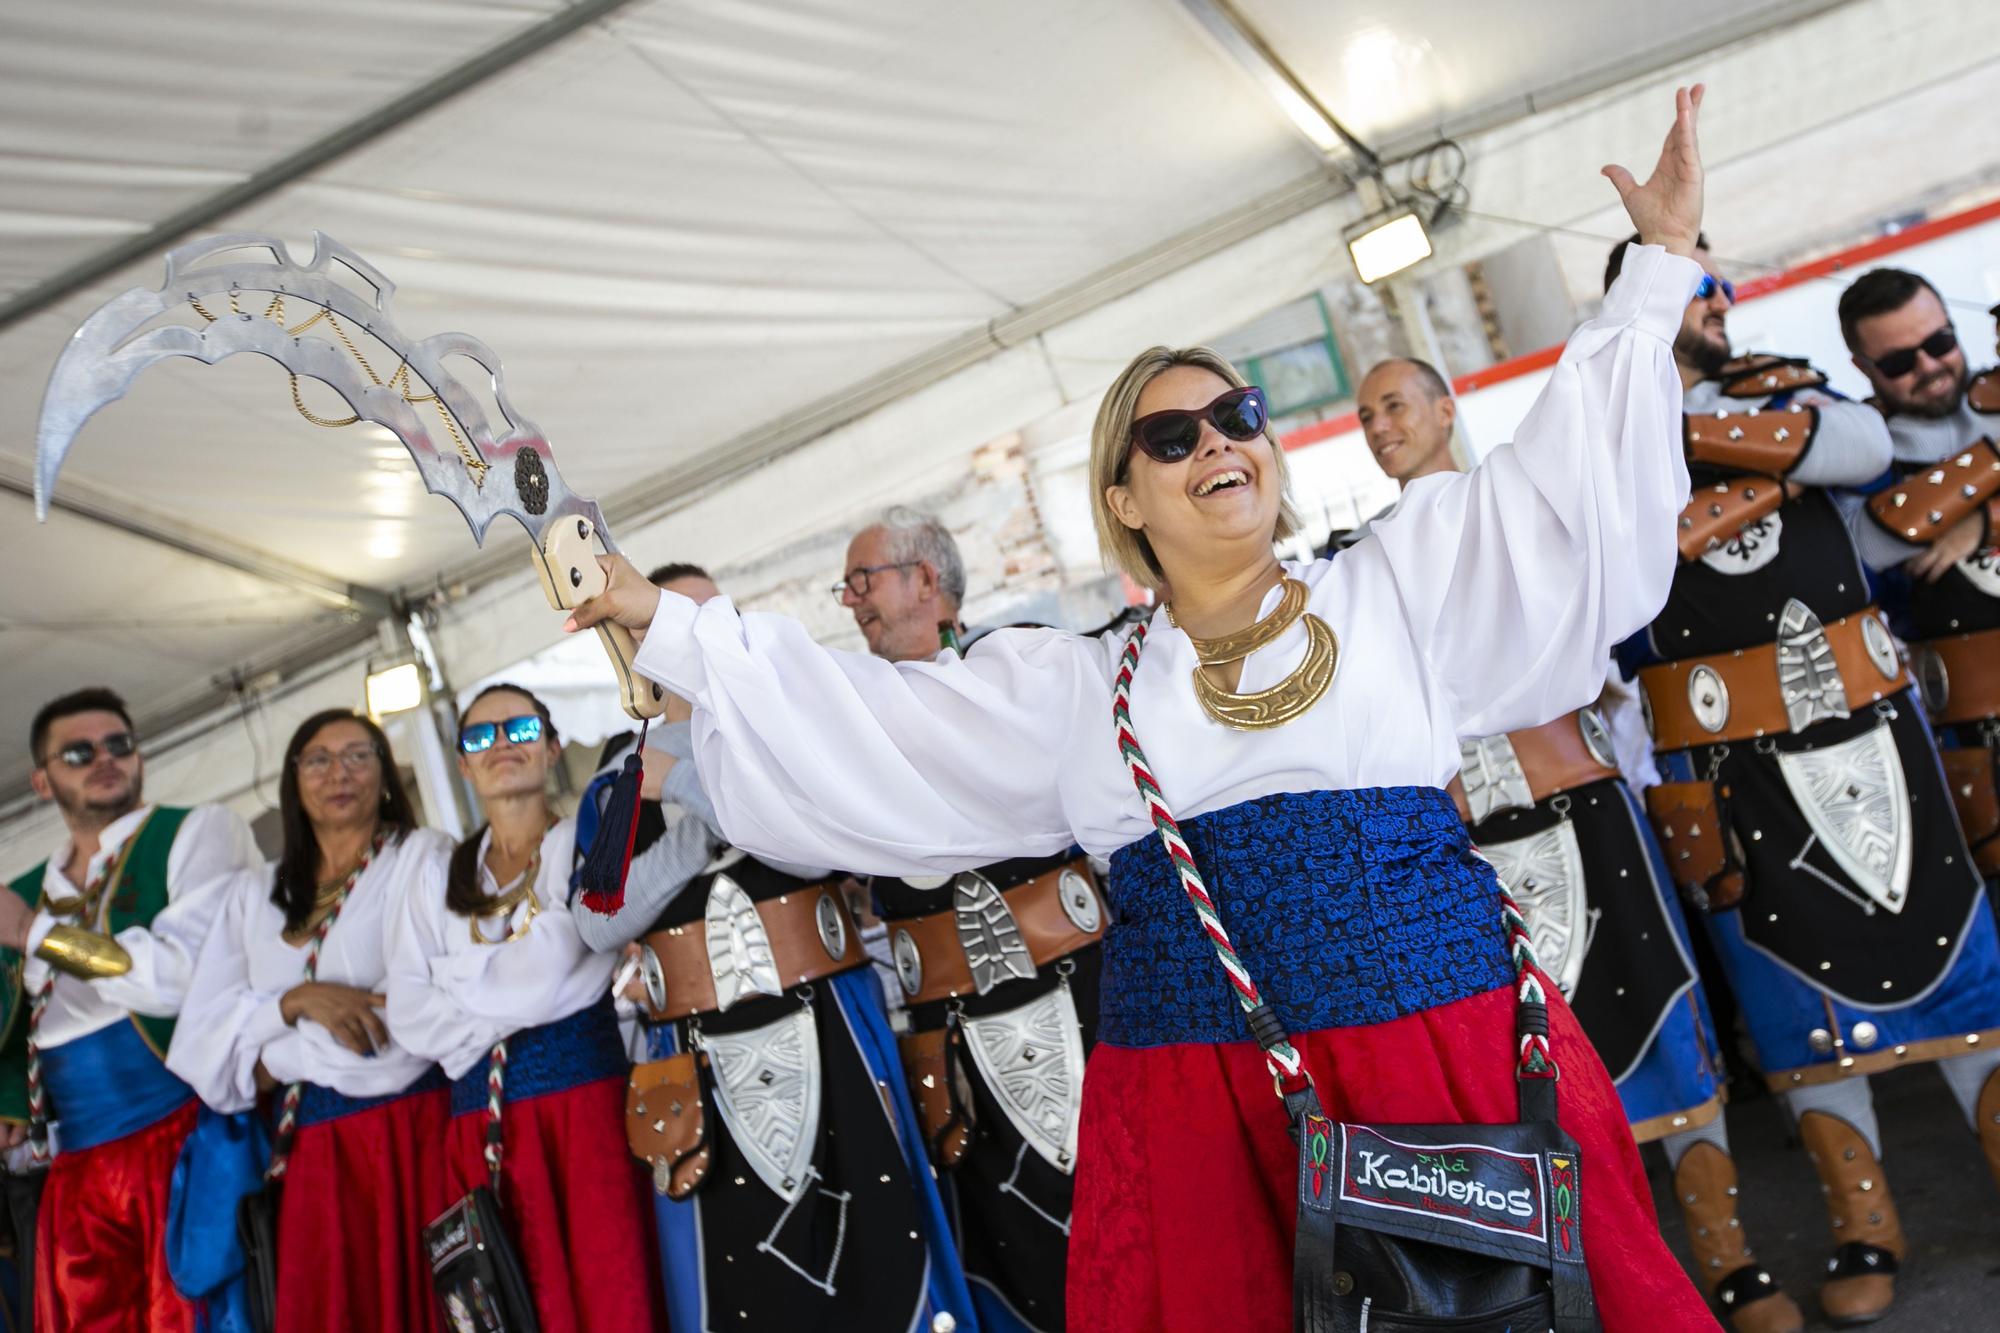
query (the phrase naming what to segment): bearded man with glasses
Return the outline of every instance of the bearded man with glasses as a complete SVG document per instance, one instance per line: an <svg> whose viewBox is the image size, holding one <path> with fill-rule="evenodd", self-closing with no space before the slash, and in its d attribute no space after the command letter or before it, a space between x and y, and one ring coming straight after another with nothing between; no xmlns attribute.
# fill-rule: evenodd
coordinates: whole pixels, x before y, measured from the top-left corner
<svg viewBox="0 0 2000 1333"><path fill-rule="evenodd" d="M0 1028L0 1115L6 1143L34 1162L50 1162L34 1253L36 1328L127 1327L182 1333L194 1327L194 1308L174 1289L165 1254L170 1179L183 1143L196 1122L196 1094L162 1063L195 961L229 877L263 860L241 818L214 804L185 809L143 803L143 761L123 699L106 689L92 687L55 700L42 708L31 725L32 785L39 798L57 804L66 835L48 860L12 881L0 898Z"/></svg>
<svg viewBox="0 0 2000 1333"><path fill-rule="evenodd" d="M1802 360L1762 354L1731 361L1725 320L1734 292L1712 269L1690 304L1674 352L1681 373L1692 500L1679 519L1680 562L1666 607L1629 651L1647 703L1662 781L1647 801L1677 881L1698 907L1771 1089L1784 1096L1823 1185L1835 1247L1819 1299L1834 1324L1865 1322L1888 1310L1906 1245L1881 1162L1881 1139L1866 1075L1897 1065L1937 1061L1967 1109L2000 1041L2000 943L1947 799L1927 724L1832 488L1864 486L1888 464L1891 440L1879 413L1831 393L1825 375ZM1733 1219L1734 1169L1725 1154L1698 1148L1680 1160L1675 1191L1685 1206ZM1709 1230L1727 1297L1729 1270L1755 1271L1738 1229Z"/></svg>

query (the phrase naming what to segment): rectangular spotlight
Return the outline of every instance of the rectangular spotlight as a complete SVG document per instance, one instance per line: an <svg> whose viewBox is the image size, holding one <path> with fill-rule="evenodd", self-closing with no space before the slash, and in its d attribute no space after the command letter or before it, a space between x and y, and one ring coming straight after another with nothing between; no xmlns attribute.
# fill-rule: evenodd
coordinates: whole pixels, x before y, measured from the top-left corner
<svg viewBox="0 0 2000 1333"><path fill-rule="evenodd" d="M416 708L424 702L424 682L418 664L412 660L368 672L365 684L367 712L378 721L388 715Z"/></svg>
<svg viewBox="0 0 2000 1333"><path fill-rule="evenodd" d="M1430 256L1433 249L1423 222L1413 209L1407 206L1398 206L1352 225L1345 230L1345 237L1357 274L1363 283L1370 284L1401 271Z"/></svg>

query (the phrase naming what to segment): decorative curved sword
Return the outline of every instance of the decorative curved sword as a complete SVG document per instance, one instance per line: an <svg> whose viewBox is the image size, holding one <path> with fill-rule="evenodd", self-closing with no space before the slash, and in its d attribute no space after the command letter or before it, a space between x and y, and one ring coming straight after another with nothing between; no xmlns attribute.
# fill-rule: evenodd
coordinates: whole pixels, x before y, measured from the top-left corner
<svg viewBox="0 0 2000 1333"><path fill-rule="evenodd" d="M556 469L547 439L509 401L499 358L483 342L462 333L440 333L417 342L399 331L390 314L394 284L354 252L316 231L312 261L300 266L278 238L253 234L224 235L168 251L165 282L156 290L137 288L100 306L78 329L56 364L43 403L37 437L36 508L44 520L57 477L79 430L95 412L124 395L141 372L167 357L189 357L211 365L243 351L265 355L292 373L294 402L309 421L331 427L365 419L391 431L407 448L429 490L456 505L481 546L493 520L502 513L516 519L534 540L534 564L551 605L566 610L601 590L605 579L592 551L593 538L607 552L616 552L597 503L572 492ZM621 626L600 624L597 631L618 675L622 705L634 717L657 717L665 707L662 689L635 673L633 639ZM312 415L296 392L299 375L323 382L346 401L355 417L337 422ZM465 356L486 371L503 421L492 423L476 398L443 362L449 356ZM377 373L342 325L342 320L388 348L400 361L386 379ZM205 326L145 325L184 302L204 318ZM336 264L373 289L373 302L335 278ZM283 322L288 301L313 310L302 322L289 327ZM440 450L424 405L430 405L450 444ZM268 296L256 313L240 308L243 296ZM228 312L212 313L202 304L227 298ZM245 260L239 251L265 252L271 260Z"/></svg>

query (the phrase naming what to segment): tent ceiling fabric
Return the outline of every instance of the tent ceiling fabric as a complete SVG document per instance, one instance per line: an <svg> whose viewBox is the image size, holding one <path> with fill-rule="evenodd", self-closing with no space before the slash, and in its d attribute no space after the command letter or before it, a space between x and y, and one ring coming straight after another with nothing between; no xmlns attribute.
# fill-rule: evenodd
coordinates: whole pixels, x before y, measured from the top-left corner
<svg viewBox="0 0 2000 1333"><path fill-rule="evenodd" d="M396 319L407 332L470 331L505 357L511 397L547 431L571 484L605 498L713 466L723 445L868 384L942 346L987 336L1021 313L1239 212L1266 227L1301 215L1298 201L1255 211L1323 170L1283 115L1174 0L1016 0L1012 3L637 1L234 213L212 230L273 232L306 255L315 228L353 247L397 282ZM218 0L170 7L113 0L91 5L8 7L0 23L0 297L19 294L89 254L283 157L561 9L531 0L364 0L334 9L300 0ZM212 369L187 362L156 368L84 430L65 476L339 582L421 591L472 555L464 528L380 432L320 430L300 420L274 367L243 357ZM198 692L227 665L324 634L339 616L307 596L113 538L101 525L59 515L42 531L14 524L5 548L35 575L0 596L8 680L0 736L20 735L38 701L89 678L119 678L143 713ZM1523 9L1430 2L1331 11L1311 0L1238 0L1335 113L1384 143L1420 137L1456 112L1529 101L1552 84L1617 70L1678 32L1745 31L1806 8L1794 0L1622 7L1618 23L1586 0ZM0 330L0 474L24 471L47 371L76 323L111 294L162 280L153 256ZM1098 297L1084 287L1068 324L1032 346L990 348L1003 370L960 378L974 394L1015 385L1014 427L1102 384L1122 357L1089 317ZM927 429L880 442L915 473L964 456L1008 407L983 398L963 414L926 408ZM1205 282L1174 274L1155 284L1214 332L1250 297L1275 305L1218 264ZM84 634L34 626L76 619L79 606L149 626ZM232 595L266 619L215 628L209 608ZM1568 140L1563 170L1592 171L1607 145ZM1338 262L1338 233L1329 227L1314 263ZM21 778L0 762L0 790Z"/></svg>

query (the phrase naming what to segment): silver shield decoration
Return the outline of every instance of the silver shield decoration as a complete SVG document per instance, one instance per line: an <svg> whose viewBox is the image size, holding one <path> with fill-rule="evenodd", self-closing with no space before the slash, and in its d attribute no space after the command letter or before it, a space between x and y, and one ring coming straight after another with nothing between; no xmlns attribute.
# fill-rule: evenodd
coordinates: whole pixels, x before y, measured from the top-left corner
<svg viewBox="0 0 2000 1333"><path fill-rule="evenodd" d="M1746 524L1700 556L1704 565L1724 575L1740 575L1756 572L1771 563L1779 553L1783 521L1779 513L1775 512Z"/></svg>
<svg viewBox="0 0 2000 1333"><path fill-rule="evenodd" d="M1897 914L1906 903L1913 850L1906 782L1892 730L1886 723L1846 741L1808 751L1777 754L1780 771L1796 804L1832 859L1871 900Z"/></svg>
<svg viewBox="0 0 2000 1333"><path fill-rule="evenodd" d="M1777 673L1790 727L1794 734L1823 719L1849 717L1845 685L1821 621L1804 603L1794 598L1788 599L1780 615L1776 645Z"/></svg>
<svg viewBox="0 0 2000 1333"><path fill-rule="evenodd" d="M1088 934L1097 932L1103 924L1103 914L1096 889L1088 878L1074 870L1065 869L1061 872L1058 882L1058 898L1065 915L1078 930Z"/></svg>
<svg viewBox="0 0 2000 1333"><path fill-rule="evenodd" d="M831 890L822 891L815 905L815 920L821 943L831 959L838 961L846 955L847 935L844 916L840 910Z"/></svg>
<svg viewBox="0 0 2000 1333"><path fill-rule="evenodd" d="M706 945L716 992L718 1010L726 1010L745 995L755 993L779 996L784 988L776 968L771 943L755 906L743 889L725 873L714 876L705 909Z"/></svg>
<svg viewBox="0 0 2000 1333"><path fill-rule="evenodd" d="M1710 733L1720 733L1727 723L1730 707L1728 690L1718 673L1704 663L1695 667L1688 676L1687 685L1691 711L1698 725Z"/></svg>
<svg viewBox="0 0 2000 1333"><path fill-rule="evenodd" d="M641 945L639 952L640 966L639 971L649 1007L656 1011L666 1010L668 997L663 968L654 950L649 946Z"/></svg>
<svg viewBox="0 0 2000 1333"><path fill-rule="evenodd" d="M892 958L899 982L907 995L914 997L922 987L923 969L921 954L911 933L906 929L898 928L892 936Z"/></svg>
<svg viewBox="0 0 2000 1333"><path fill-rule="evenodd" d="M1608 768L1617 768L1617 757L1607 726L1596 709L1587 707L1578 711L1578 725L1587 750L1598 763Z"/></svg>
<svg viewBox="0 0 2000 1333"><path fill-rule="evenodd" d="M1527 837L1498 843L1482 842L1480 849L1524 913L1537 961L1567 997L1576 984L1587 950L1588 911L1583 862L1573 824L1565 818L1547 830Z"/></svg>
<svg viewBox="0 0 2000 1333"><path fill-rule="evenodd" d="M1025 1141L1064 1174L1074 1170L1085 1059L1078 1016L1067 985L1060 985L1028 1004L998 1014L962 1019L973 1060L1008 1118Z"/></svg>
<svg viewBox="0 0 2000 1333"><path fill-rule="evenodd" d="M1510 739L1504 734L1460 742L1461 760L1460 777L1473 823L1480 823L1497 810L1533 808L1534 801L1530 785Z"/></svg>
<svg viewBox="0 0 2000 1333"><path fill-rule="evenodd" d="M978 994L984 995L1006 980L1032 978L1037 971L1009 906L991 881L976 872L963 872L955 878L954 899L956 930Z"/></svg>
<svg viewBox="0 0 2000 1333"><path fill-rule="evenodd" d="M1885 680L1892 680L1896 677L1899 663L1895 644L1888 630L1879 617L1872 613L1864 614L1861 628L1864 647L1872 665Z"/></svg>
<svg viewBox="0 0 2000 1333"><path fill-rule="evenodd" d="M714 1072L719 1111L732 1137L763 1183L788 1203L797 1201L807 1184L820 1116L821 1074L812 1008L804 1006L771 1023L746 1031L720 1035L704 1031L701 1038Z"/></svg>

